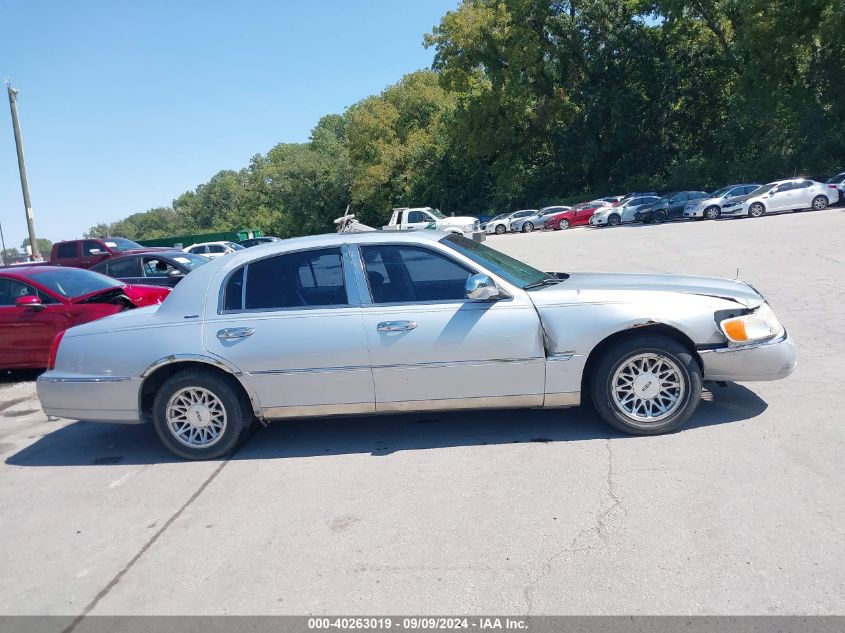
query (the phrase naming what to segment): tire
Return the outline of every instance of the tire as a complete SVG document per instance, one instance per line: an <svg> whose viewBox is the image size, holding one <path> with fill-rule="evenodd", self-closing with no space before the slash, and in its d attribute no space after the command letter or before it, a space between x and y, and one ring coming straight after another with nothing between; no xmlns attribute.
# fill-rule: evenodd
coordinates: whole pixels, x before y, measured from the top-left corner
<svg viewBox="0 0 845 633"><path fill-rule="evenodd" d="M591 397L595 407L604 420L620 431L635 435L656 435L676 431L693 415L701 399L702 373L697 361L689 350L673 339L658 335L645 334L623 340L605 353L600 359L591 377ZM674 378L675 387L652 387L658 376L663 376L662 385L669 385L668 379ZM649 399L638 398L633 394L645 392L653 394ZM626 390L632 399L625 399ZM643 367L655 371L642 371ZM634 381L627 381L629 375Z"/></svg>
<svg viewBox="0 0 845 633"><path fill-rule="evenodd" d="M496 226L494 230L497 235L501 235L505 234L507 230L505 226L501 224L500 224Z"/></svg>
<svg viewBox="0 0 845 633"><path fill-rule="evenodd" d="M715 220L719 218L721 214L721 209L717 206L710 206L705 209L704 214L704 218L708 220Z"/></svg>
<svg viewBox="0 0 845 633"><path fill-rule="evenodd" d="M608 221L607 222L608 226L614 227L620 225L621 223L621 218L618 214L613 214L608 217Z"/></svg>
<svg viewBox="0 0 845 633"><path fill-rule="evenodd" d="M533 231L535 227L534 226L532 222L526 222L523 226L521 230L522 232L529 233Z"/></svg>
<svg viewBox="0 0 845 633"><path fill-rule="evenodd" d="M558 224L558 228L561 230L565 230L569 229L571 225L570 221L566 219L562 219Z"/></svg>
<svg viewBox="0 0 845 633"><path fill-rule="evenodd" d="M652 218L655 223L661 224L667 220L666 212L662 210L657 210L659 211L654 212Z"/></svg>
<svg viewBox="0 0 845 633"><path fill-rule="evenodd" d="M817 211L825 209L828 206L829 202L826 196L820 195L814 198L812 202L812 209Z"/></svg>
<svg viewBox="0 0 845 633"><path fill-rule="evenodd" d="M246 436L246 432L253 419L253 414L244 396L227 378L212 371L200 369L187 369L170 377L159 390L153 403L153 424L159 438L167 449L181 458L191 460L202 460L219 458L233 452ZM187 415L194 415L202 425L191 424ZM178 418L185 418L183 423Z"/></svg>
<svg viewBox="0 0 845 633"><path fill-rule="evenodd" d="M759 202L754 202L749 208L748 213L750 217L760 217L765 214L766 210L764 205Z"/></svg>

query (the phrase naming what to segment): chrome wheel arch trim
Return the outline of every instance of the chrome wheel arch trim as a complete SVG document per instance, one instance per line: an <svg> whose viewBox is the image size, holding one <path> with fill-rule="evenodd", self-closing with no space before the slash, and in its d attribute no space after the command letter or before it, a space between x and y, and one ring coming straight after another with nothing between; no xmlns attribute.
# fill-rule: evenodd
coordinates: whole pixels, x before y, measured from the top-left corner
<svg viewBox="0 0 845 633"><path fill-rule="evenodd" d="M139 376L142 382L138 395L139 400L138 405L139 415L142 410L141 403L141 395L143 391L143 382L157 370L167 365L190 362L201 363L218 368L233 376L243 388L249 398L251 407L254 414L260 421L264 421L263 411L258 396L248 383L241 379L245 375L238 368L221 358L196 354L173 354L162 358L149 365Z"/></svg>

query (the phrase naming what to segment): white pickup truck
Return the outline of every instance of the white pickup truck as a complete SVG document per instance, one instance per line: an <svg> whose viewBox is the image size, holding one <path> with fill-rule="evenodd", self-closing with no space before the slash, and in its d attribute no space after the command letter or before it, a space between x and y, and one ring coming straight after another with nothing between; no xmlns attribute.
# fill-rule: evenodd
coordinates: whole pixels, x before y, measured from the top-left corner
<svg viewBox="0 0 845 633"><path fill-rule="evenodd" d="M468 238L480 242L484 241L486 235L481 231L479 219L466 216L450 217L437 210L430 207L422 207L420 208L395 208L388 224L383 229L398 230L409 230L432 229L463 235Z"/></svg>

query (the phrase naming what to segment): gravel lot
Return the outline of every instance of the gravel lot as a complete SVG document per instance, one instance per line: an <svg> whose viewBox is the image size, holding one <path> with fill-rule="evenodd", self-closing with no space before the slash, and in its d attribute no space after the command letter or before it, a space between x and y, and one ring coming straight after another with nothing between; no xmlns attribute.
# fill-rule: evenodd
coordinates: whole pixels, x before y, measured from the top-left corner
<svg viewBox="0 0 845 633"><path fill-rule="evenodd" d="M766 295L798 344L800 366L788 381L712 387L689 429L666 437L632 438L613 433L589 409L413 415L279 423L259 432L228 462L184 463L169 457L150 428L45 420L30 381L0 383L0 614L400 614L818 614L845 613L845 387L845 209L751 219L491 237L487 243L546 269L670 272L744 278Z"/></svg>

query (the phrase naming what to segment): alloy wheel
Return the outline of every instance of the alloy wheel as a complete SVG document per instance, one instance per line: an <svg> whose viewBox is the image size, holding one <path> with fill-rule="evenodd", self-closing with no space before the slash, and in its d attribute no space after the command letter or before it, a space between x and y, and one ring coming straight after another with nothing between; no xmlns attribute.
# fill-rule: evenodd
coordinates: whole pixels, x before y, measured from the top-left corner
<svg viewBox="0 0 845 633"><path fill-rule="evenodd" d="M686 391L686 386L682 371L675 361L659 353L649 352L634 355L624 360L615 371L611 383L612 398L615 405L635 426L646 427L659 425L660 421L670 416L682 405Z"/></svg>
<svg viewBox="0 0 845 633"><path fill-rule="evenodd" d="M827 199L823 196L818 196L812 201L812 206L814 210L821 210L825 209L828 205Z"/></svg>
<svg viewBox="0 0 845 633"><path fill-rule="evenodd" d="M523 226L522 230L529 233L533 231L534 230L534 226L532 222L526 222Z"/></svg>
<svg viewBox="0 0 845 633"><path fill-rule="evenodd" d="M207 448L217 443L226 431L227 419L226 410L220 398L211 391L200 387L186 387L173 394L167 403L166 412L167 425L173 437L182 444L191 448Z"/></svg>
<svg viewBox="0 0 845 633"><path fill-rule="evenodd" d="M765 211L763 205L759 203L753 203L749 209L749 215L753 217L759 217L763 215Z"/></svg>

